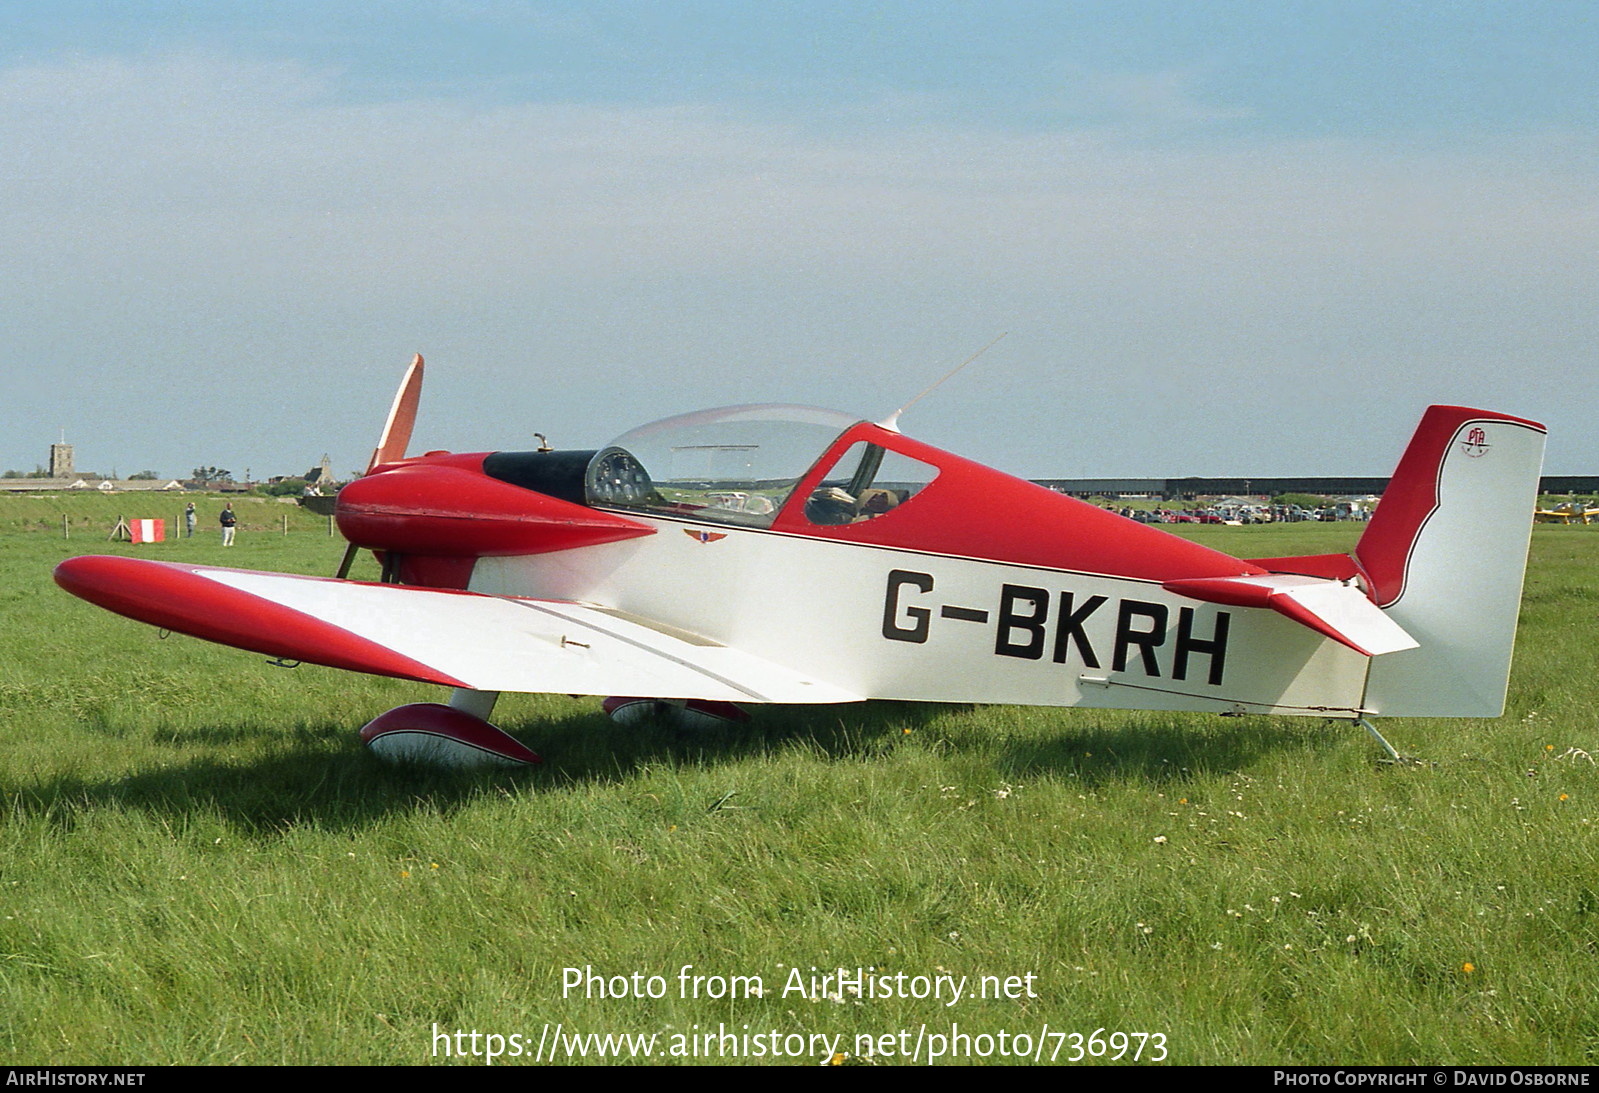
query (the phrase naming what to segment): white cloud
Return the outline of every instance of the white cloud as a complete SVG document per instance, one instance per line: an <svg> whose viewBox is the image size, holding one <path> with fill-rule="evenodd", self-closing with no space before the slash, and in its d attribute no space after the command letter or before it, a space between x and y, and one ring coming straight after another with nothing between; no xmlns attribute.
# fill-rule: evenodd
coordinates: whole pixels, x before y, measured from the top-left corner
<svg viewBox="0 0 1599 1093"><path fill-rule="evenodd" d="M1251 116L1251 111L1241 107L1220 105L1209 100L1199 86L1204 82L1202 74L1194 70L1106 73L1067 69L1059 104L1074 115L1097 117L1121 129L1141 130L1150 126L1203 125L1234 121Z"/></svg>

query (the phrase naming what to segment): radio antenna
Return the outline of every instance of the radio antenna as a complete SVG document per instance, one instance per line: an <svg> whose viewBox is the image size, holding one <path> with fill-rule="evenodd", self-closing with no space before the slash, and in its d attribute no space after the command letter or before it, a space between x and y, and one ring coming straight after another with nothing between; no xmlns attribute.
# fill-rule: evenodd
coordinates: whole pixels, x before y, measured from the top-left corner
<svg viewBox="0 0 1599 1093"><path fill-rule="evenodd" d="M912 406L985 353L1007 335L1008 331L1000 334L945 375L913 398L878 424L881 427L895 432L899 432L897 423L900 416Z"/></svg>

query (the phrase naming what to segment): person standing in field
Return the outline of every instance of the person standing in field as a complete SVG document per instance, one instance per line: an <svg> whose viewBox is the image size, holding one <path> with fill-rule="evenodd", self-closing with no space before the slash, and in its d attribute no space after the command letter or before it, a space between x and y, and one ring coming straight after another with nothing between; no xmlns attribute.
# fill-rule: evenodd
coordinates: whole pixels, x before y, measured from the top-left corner
<svg viewBox="0 0 1599 1093"><path fill-rule="evenodd" d="M231 503L227 503L220 515L220 521L222 533L222 546L227 547L234 545L234 541L237 519L231 508Z"/></svg>
<svg viewBox="0 0 1599 1093"><path fill-rule="evenodd" d="M186 537L192 538L196 529L197 515L194 503L192 501L188 503L184 512L184 518Z"/></svg>

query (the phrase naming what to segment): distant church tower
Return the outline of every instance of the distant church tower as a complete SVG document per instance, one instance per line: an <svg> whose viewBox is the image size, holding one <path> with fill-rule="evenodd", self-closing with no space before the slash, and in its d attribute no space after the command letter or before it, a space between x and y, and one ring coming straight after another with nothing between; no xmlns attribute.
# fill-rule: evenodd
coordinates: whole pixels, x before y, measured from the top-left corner
<svg viewBox="0 0 1599 1093"><path fill-rule="evenodd" d="M73 445L62 442L51 445L50 452L49 473L52 478L71 478L75 476L74 467Z"/></svg>
<svg viewBox="0 0 1599 1093"><path fill-rule="evenodd" d="M319 464L310 469L304 476L307 483L317 487L328 486L333 483L330 456L325 453Z"/></svg>

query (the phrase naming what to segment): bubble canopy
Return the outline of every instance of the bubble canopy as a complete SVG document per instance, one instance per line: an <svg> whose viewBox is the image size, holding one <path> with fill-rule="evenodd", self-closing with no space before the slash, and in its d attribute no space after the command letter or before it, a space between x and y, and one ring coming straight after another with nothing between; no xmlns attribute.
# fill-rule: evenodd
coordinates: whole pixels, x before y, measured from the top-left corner
<svg viewBox="0 0 1599 1093"><path fill-rule="evenodd" d="M768 526L797 483L839 436L861 419L834 411L801 405L759 404L692 412L641 426L619 436L593 457L586 480L589 503L751 526Z"/></svg>

